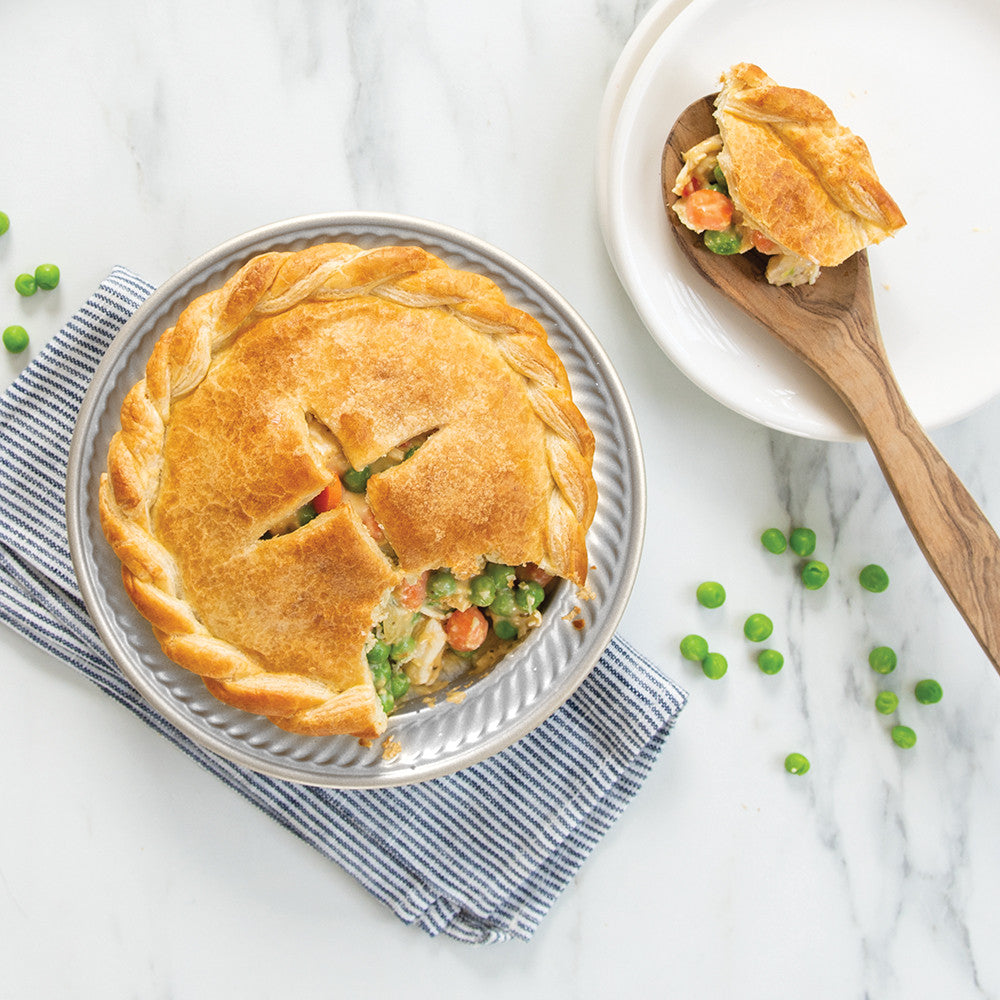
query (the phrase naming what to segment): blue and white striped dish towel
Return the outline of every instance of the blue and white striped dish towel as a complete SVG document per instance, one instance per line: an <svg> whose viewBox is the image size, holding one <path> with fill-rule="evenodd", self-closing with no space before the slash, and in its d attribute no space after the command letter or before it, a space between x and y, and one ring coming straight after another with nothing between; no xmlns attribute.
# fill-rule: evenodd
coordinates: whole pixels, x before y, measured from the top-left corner
<svg viewBox="0 0 1000 1000"><path fill-rule="evenodd" d="M533 732L494 757L457 773L414 785L371 790L330 790L281 781L240 768L199 747L155 713L125 680L91 624L76 583L68 549L64 509L51 501L64 493L69 445L79 407L97 365L116 333L154 288L127 269L118 267L0 398L0 620L77 669L230 786L347 871L403 921L468 942L528 939L582 863L640 788L686 700L686 693L656 670L622 639L615 638L573 698Z"/></svg>

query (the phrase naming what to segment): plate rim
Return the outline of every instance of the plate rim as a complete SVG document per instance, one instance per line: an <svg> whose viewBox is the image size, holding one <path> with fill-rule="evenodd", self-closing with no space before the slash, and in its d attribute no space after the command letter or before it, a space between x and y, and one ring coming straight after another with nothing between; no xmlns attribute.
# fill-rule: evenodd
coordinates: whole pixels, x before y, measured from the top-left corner
<svg viewBox="0 0 1000 1000"><path fill-rule="evenodd" d="M130 684L156 713L202 748L255 772L305 785L345 788L387 787L432 779L473 765L505 749L539 725L569 699L599 660L619 625L637 576L645 533L646 499L644 460L636 421L623 384L597 337L570 303L544 279L512 255L476 236L448 225L408 215L357 210L303 215L262 225L233 237L194 258L157 287L122 326L96 368L81 405L71 441L67 469L66 518L72 563L85 604L104 644ZM90 471L83 463L97 411L106 401L108 379L130 343L143 329L149 315L180 294L184 304L196 295L183 291L219 261L239 253L246 261L275 243L293 241L307 230L321 230L331 235L307 240L310 245L357 228L407 232L394 241L444 242L498 265L488 276L503 283L510 276L543 298L555 315L566 320L573 343L581 347L613 407L625 445L622 463L630 472L632 536L619 571L617 592L608 596L605 617L588 625L587 653L556 689L534 700L515 725L500 726L471 751L465 750L435 764L422 763L388 772L369 767L346 773L344 765L333 765L328 772L303 771L294 761L277 762L208 734L182 712L170 711L175 698L158 679L132 663L122 652L122 637L103 608L98 593L98 568L89 557L85 510L89 501L85 484ZM371 233L385 243L394 237Z"/></svg>

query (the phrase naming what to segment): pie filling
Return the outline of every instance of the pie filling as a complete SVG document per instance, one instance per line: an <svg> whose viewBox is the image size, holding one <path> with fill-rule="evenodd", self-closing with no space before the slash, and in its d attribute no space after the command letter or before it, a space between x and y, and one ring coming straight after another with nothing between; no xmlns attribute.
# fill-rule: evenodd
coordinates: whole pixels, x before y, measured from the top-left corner
<svg viewBox="0 0 1000 1000"><path fill-rule="evenodd" d="M387 715L407 699L424 696L469 672L488 669L542 621L541 608L556 578L532 563L515 567L487 561L482 572L468 579L457 578L447 566L406 577L381 603L364 649L376 691ZM362 470L353 469L345 460L333 463L339 472L320 494L266 531L264 539L289 534L342 503L350 505L384 554L396 564L397 559L365 496L370 477L406 460L432 435L432 430L402 443Z"/></svg>
<svg viewBox="0 0 1000 1000"><path fill-rule="evenodd" d="M785 248L764 232L763 227L735 206L718 157L724 148L721 135L716 134L693 147L683 154L684 164L672 191L679 196L672 207L685 226L702 235L706 248L716 254L727 255L756 250L768 257L766 279L773 285L797 285L814 283L820 272L819 265Z"/></svg>

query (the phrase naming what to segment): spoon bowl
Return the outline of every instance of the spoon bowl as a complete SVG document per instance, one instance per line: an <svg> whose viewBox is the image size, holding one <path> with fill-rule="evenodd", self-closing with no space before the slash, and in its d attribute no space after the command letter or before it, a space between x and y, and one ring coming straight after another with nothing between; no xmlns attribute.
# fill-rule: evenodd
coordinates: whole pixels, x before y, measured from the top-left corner
<svg viewBox="0 0 1000 1000"><path fill-rule="evenodd" d="M756 252L720 256L706 249L700 235L684 226L671 208L676 198L672 190L686 150L718 131L713 115L715 94L692 103L678 118L664 145L661 168L664 203L681 251L701 275L809 365L840 396L870 444L902 514L926 558L995 668L1000 672L1000 539L971 495L935 447L911 411L891 369L879 330L866 251L857 253L836 267L824 267L814 285L772 286L764 276L765 258Z"/></svg>

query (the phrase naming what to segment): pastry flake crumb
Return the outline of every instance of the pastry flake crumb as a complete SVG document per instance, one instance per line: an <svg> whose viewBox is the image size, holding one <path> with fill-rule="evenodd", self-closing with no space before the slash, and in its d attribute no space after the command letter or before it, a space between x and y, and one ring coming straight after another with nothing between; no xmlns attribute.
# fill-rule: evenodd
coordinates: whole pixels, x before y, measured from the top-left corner
<svg viewBox="0 0 1000 1000"><path fill-rule="evenodd" d="M450 692L445 696L445 700L450 703L459 704L465 700L466 692L464 691L454 691Z"/></svg>
<svg viewBox="0 0 1000 1000"><path fill-rule="evenodd" d="M390 735L384 739L383 745L382 756L383 760L390 761L396 758L402 750L401 744Z"/></svg>

